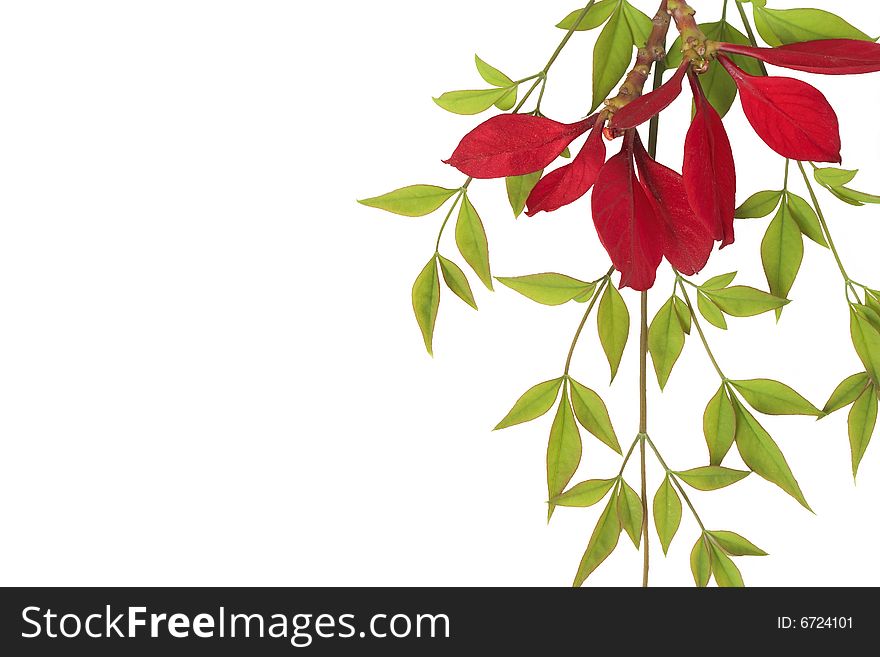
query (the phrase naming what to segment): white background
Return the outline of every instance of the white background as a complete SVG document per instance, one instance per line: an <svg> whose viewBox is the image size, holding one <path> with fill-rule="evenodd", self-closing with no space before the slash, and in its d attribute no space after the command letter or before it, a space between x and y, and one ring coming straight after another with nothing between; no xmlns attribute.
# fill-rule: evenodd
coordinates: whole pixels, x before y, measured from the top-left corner
<svg viewBox="0 0 880 657"><path fill-rule="evenodd" d="M496 434L490 430L526 387L559 374L583 306L545 308L506 290L477 289L479 314L444 291L433 359L425 355L410 306L410 284L430 255L442 215L409 220L359 206L353 201L415 182L459 186L462 176L440 162L480 118L447 115L430 101L445 90L483 86L471 63L475 52L517 78L539 71L563 34L552 26L577 3L451 0L441 3L381 2L108 1L0 2L0 578L3 584L218 585L569 585L600 509L560 509L547 527L544 461L550 417ZM818 423L808 418L762 418L780 443L817 516L756 475L721 492L692 494L709 527L739 531L772 555L738 560L748 585L879 585L876 514L880 493L880 438L875 437L853 486L844 411ZM840 380L860 368L850 345L843 286L830 254L807 242L803 269L779 326L771 315L731 322L730 332L709 330L709 338L729 376L782 378L820 405ZM550 270L596 279L610 264L594 235L586 200L552 215L513 221L500 182L474 183L471 195L487 226L495 275L518 275ZM701 411L718 384L698 341L692 338L662 397L651 379L649 430L674 469L705 464ZM855 187L880 191L878 77L814 78L841 115L845 166L862 169ZM572 373L606 396L622 444L636 432L637 383L634 339L612 390L591 322ZM849 208L822 193L831 228L854 278L880 286L876 249L880 208ZM544 112L560 120L574 121L588 110L593 33L576 35L551 73ZM781 184L782 162L748 128L737 103L727 119L739 168L739 198ZM705 276L739 269L742 283L765 286L757 249L768 220L738 223L736 244L713 257ZM690 585L687 560L697 527L688 515L665 560L654 542L653 583ZM641 559L626 538L589 584L637 585ZM661 160L679 168L689 102L684 98L663 116ZM575 481L616 473L620 458L585 433L585 458ZM866 31L880 35L880 6L847 2L841 11ZM701 20L717 20L721 1L696 1ZM664 268L651 311L672 286ZM441 251L458 260L450 231ZM652 496L660 471L651 465ZM635 4L653 14L653 0Z"/></svg>

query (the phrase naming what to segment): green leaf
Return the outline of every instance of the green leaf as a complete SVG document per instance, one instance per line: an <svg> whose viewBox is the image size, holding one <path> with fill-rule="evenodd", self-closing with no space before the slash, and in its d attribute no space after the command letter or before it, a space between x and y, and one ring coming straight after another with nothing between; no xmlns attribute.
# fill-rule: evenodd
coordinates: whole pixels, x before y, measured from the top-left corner
<svg viewBox="0 0 880 657"><path fill-rule="evenodd" d="M567 146L560 155L559 157L567 159L571 159L571 154L570 147Z"/></svg>
<svg viewBox="0 0 880 657"><path fill-rule="evenodd" d="M532 300L542 304L553 306L560 305L587 293L591 293L595 288L595 284L586 282L564 275L556 273L543 273L516 277L496 277L497 281Z"/></svg>
<svg viewBox="0 0 880 657"><path fill-rule="evenodd" d="M574 582L574 587L579 587L614 550L618 544L621 528L617 512L616 495L612 495L599 519L580 563Z"/></svg>
<svg viewBox="0 0 880 657"><path fill-rule="evenodd" d="M762 191L754 194L747 199L735 212L735 217L741 219L762 218L767 216L773 212L778 207L783 194L783 191Z"/></svg>
<svg viewBox="0 0 880 657"><path fill-rule="evenodd" d="M567 387L563 387L563 392L559 407L551 428L547 451L547 478L549 498L551 499L561 494L573 476L580 462L582 451L581 439L569 399ZM554 505L550 503L548 520L554 509Z"/></svg>
<svg viewBox="0 0 880 657"><path fill-rule="evenodd" d="M506 187L509 201L515 217L519 217L524 210L529 195L543 174L543 170L520 176L515 176L506 178Z"/></svg>
<svg viewBox="0 0 880 657"><path fill-rule="evenodd" d="M558 506L569 507L588 507L597 503L603 499L616 483L619 479L596 480L588 480L577 484L567 491L556 497L551 499L550 502Z"/></svg>
<svg viewBox="0 0 880 657"><path fill-rule="evenodd" d="M857 207L861 207L866 204L862 202L849 197L841 191L847 189L843 187L839 188L831 187L826 187L835 197L844 202L850 205Z"/></svg>
<svg viewBox="0 0 880 657"><path fill-rule="evenodd" d="M721 310L729 315L737 317L749 317L761 314L787 305L790 301L747 286L734 286L721 290L707 290L703 291Z"/></svg>
<svg viewBox="0 0 880 657"><path fill-rule="evenodd" d="M862 205L867 204L880 204L880 196L875 195L862 192L845 187L835 187L830 189L837 197L849 203Z"/></svg>
<svg viewBox="0 0 880 657"><path fill-rule="evenodd" d="M719 466L713 466L709 465L675 473L679 478L690 486L698 490L705 491L714 491L729 486L738 482L748 476L750 472L736 470Z"/></svg>
<svg viewBox="0 0 880 657"><path fill-rule="evenodd" d="M561 29L568 30L575 26L575 31L585 31L594 29L600 26L605 22L618 6L620 0L601 0L593 5L582 20L578 24L577 22L583 11L583 8L574 10L555 26Z"/></svg>
<svg viewBox="0 0 880 657"><path fill-rule="evenodd" d="M633 44L631 30L623 11L623 4L619 4L600 34L595 44L593 58L593 97L591 113L609 96L614 88L627 72L633 55Z"/></svg>
<svg viewBox="0 0 880 657"><path fill-rule="evenodd" d="M838 16L827 11L816 9L798 9L778 10L770 9L754 5L754 15L756 27L763 40L769 45L775 47L786 44L825 39L852 39L874 41L873 39Z"/></svg>
<svg viewBox="0 0 880 657"><path fill-rule="evenodd" d="M653 502L653 511L654 521L664 554L668 553L669 547L680 525L682 516L682 506L681 501L668 474L655 495Z"/></svg>
<svg viewBox="0 0 880 657"><path fill-rule="evenodd" d="M880 332L872 323L864 311L858 310L867 308L854 303L850 308L851 322L851 335L854 347L856 351L866 368L867 372L876 385L880 381Z"/></svg>
<svg viewBox="0 0 880 657"><path fill-rule="evenodd" d="M737 271L719 275L711 278L698 287L702 289L707 290L717 290L726 288L731 285L737 275Z"/></svg>
<svg viewBox="0 0 880 657"><path fill-rule="evenodd" d="M770 379L754 379L750 380L729 381L755 410L768 415L803 415L821 417L824 413L787 385Z"/></svg>
<svg viewBox="0 0 880 657"><path fill-rule="evenodd" d="M479 56L475 55L475 62L478 72L485 82L496 87L509 88L515 85L513 80L496 68L490 65L480 58Z"/></svg>
<svg viewBox="0 0 880 657"><path fill-rule="evenodd" d="M620 524L627 533L637 549L639 548L641 536L643 519L643 513L640 496L623 480L621 487L618 491L617 500L617 511Z"/></svg>
<svg viewBox="0 0 880 657"><path fill-rule="evenodd" d="M872 310L880 316L880 292L874 291L866 288L865 293L865 304L868 308Z"/></svg>
<svg viewBox="0 0 880 657"><path fill-rule="evenodd" d="M791 215L804 235L821 246L827 248L828 246L824 236L818 216L812 206L805 199L795 194L787 193L787 203L789 211Z"/></svg>
<svg viewBox="0 0 880 657"><path fill-rule="evenodd" d="M717 305L702 292L698 292L698 299L697 303L700 314L711 324L723 330L727 330L727 323L725 317Z"/></svg>
<svg viewBox="0 0 880 657"><path fill-rule="evenodd" d="M597 323L599 338L611 369L611 381L615 378L629 336L630 318L625 302L617 289L610 282L606 287L597 312Z"/></svg>
<svg viewBox="0 0 880 657"><path fill-rule="evenodd" d="M704 588L708 585L711 574L711 559L707 539L701 534L694 546L691 552L690 559L691 570L697 587Z"/></svg>
<svg viewBox="0 0 880 657"><path fill-rule="evenodd" d="M707 533L716 544L729 555L734 556L767 556L766 552L762 550L740 535L736 533L728 531L707 531Z"/></svg>
<svg viewBox="0 0 880 657"><path fill-rule="evenodd" d="M710 464L714 466L720 465L733 444L736 430L736 418L734 408L723 383L718 391L709 402L705 410L703 418L703 429L710 456Z"/></svg>
<svg viewBox="0 0 880 657"><path fill-rule="evenodd" d="M596 392L569 378L571 385L571 400L576 418L585 429L620 455L621 449L606 406L600 396Z"/></svg>
<svg viewBox="0 0 880 657"><path fill-rule="evenodd" d="M435 211L460 190L456 189L450 189L429 185L413 185L396 190L380 196L357 201L365 206L381 209L396 214L409 217L419 217L427 215Z"/></svg>
<svg viewBox="0 0 880 657"><path fill-rule="evenodd" d="M684 301L677 296L674 296L673 301L674 309L679 321L680 326L686 335L690 335L692 324L692 319L690 310Z"/></svg>
<svg viewBox="0 0 880 657"><path fill-rule="evenodd" d="M438 97L433 99L436 104L445 110L460 115L475 115L487 110L509 93L509 89L494 88L481 90L463 90L447 92Z"/></svg>
<svg viewBox="0 0 880 657"><path fill-rule="evenodd" d="M508 88L508 93L503 96L497 101L494 104L498 109L506 112L512 109L516 105L518 96L518 89L517 85L512 87Z"/></svg>
<svg viewBox="0 0 880 657"><path fill-rule="evenodd" d="M848 431L851 449L853 476L857 475L859 465L865 453L876 426L878 413L878 398L875 386L869 386L854 403L850 411L848 419Z"/></svg>
<svg viewBox="0 0 880 657"><path fill-rule="evenodd" d="M495 428L494 430L498 430L534 420L546 414L554 404L558 396L559 390L563 382L563 377L537 384L524 393L516 402L513 407Z"/></svg>
<svg viewBox="0 0 880 657"><path fill-rule="evenodd" d="M626 21L629 26L633 44L638 48L646 47L645 46L653 27L652 20L644 13L630 4L627 0L623 0L623 11Z"/></svg>
<svg viewBox="0 0 880 657"><path fill-rule="evenodd" d="M479 215L467 196L463 195L462 201L455 230L455 239L460 252L466 261L489 290L493 289L489 260L489 253L488 244L484 228Z"/></svg>
<svg viewBox="0 0 880 657"><path fill-rule="evenodd" d="M763 427L745 407L735 397L733 401L736 414L736 442L739 453L746 465L755 473L778 486L793 497L807 509L811 510L784 456L776 443Z"/></svg>
<svg viewBox="0 0 880 657"><path fill-rule="evenodd" d="M823 167L814 170L814 178L820 185L833 187L846 185L854 179L859 170L848 170L832 167Z"/></svg>
<svg viewBox="0 0 880 657"><path fill-rule="evenodd" d="M740 571L733 562L718 546L713 543L710 548L712 557L712 569L718 586L726 588L730 587L739 588L745 587Z"/></svg>
<svg viewBox="0 0 880 657"><path fill-rule="evenodd" d="M440 294L440 286L436 258L432 257L418 276L412 288L412 301L413 309L423 337L428 354L433 355L433 349L432 345L434 329L439 308Z"/></svg>
<svg viewBox="0 0 880 657"><path fill-rule="evenodd" d="M855 402L870 384L871 382L868 374L863 372L851 376L842 381L834 391L823 409L824 414L829 414L845 407Z"/></svg>
<svg viewBox="0 0 880 657"><path fill-rule="evenodd" d="M660 388L664 389L672 370L684 347L685 341L685 335L674 307L673 299L671 297L660 309L650 325L648 336L648 345Z"/></svg>
<svg viewBox="0 0 880 657"><path fill-rule="evenodd" d="M441 270L443 278L450 290L466 303L475 309L478 309L470 286L466 276L462 270L453 262L442 256L438 256Z"/></svg>
<svg viewBox="0 0 880 657"><path fill-rule="evenodd" d="M584 292L573 298L573 300L578 303L585 303L591 300L595 294L596 288L596 284L591 284Z"/></svg>
<svg viewBox="0 0 880 657"><path fill-rule="evenodd" d="M804 249L802 233L797 223L791 215L787 205L783 203L768 227L761 245L762 262L771 294L782 299L787 298L797 276L803 259ZM776 311L777 320L782 311L780 306Z"/></svg>

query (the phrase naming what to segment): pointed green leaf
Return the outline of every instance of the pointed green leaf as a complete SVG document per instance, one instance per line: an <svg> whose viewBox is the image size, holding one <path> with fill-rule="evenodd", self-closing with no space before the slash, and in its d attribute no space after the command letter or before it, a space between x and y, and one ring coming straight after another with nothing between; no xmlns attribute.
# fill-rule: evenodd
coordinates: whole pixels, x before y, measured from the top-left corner
<svg viewBox="0 0 880 657"><path fill-rule="evenodd" d="M580 22L577 22L583 12L583 8L575 9L560 22L555 26L561 29L568 30L573 28L577 31L585 31L594 29L600 26L605 22L618 6L620 0L601 0L594 4Z"/></svg>
<svg viewBox="0 0 880 657"><path fill-rule="evenodd" d="M436 258L432 257L418 276L412 288L412 301L413 309L423 337L426 348L429 354L433 355L433 333L439 308L440 294L440 286Z"/></svg>
<svg viewBox="0 0 880 657"><path fill-rule="evenodd" d="M755 410L768 415L803 415L821 417L824 413L787 385L770 379L735 380L730 382L743 396L746 400Z"/></svg>
<svg viewBox="0 0 880 657"><path fill-rule="evenodd" d="M707 533L714 541L719 546L729 555L734 556L767 556L766 552L762 550L740 535L729 531L708 531Z"/></svg>
<svg viewBox="0 0 880 657"><path fill-rule="evenodd" d="M576 418L585 429L601 441L620 454L621 450L616 434L613 428L607 408L600 396L592 390L571 379L571 400Z"/></svg>
<svg viewBox="0 0 880 657"><path fill-rule="evenodd" d="M846 187L840 186L831 188L832 193L847 202L860 205L869 204L880 204L880 196L862 192Z"/></svg>
<svg viewBox="0 0 880 657"><path fill-rule="evenodd" d="M648 336L648 344L660 388L664 389L672 370L684 347L685 341L685 335L675 310L672 297L660 309L650 325Z"/></svg>
<svg viewBox="0 0 880 657"><path fill-rule="evenodd" d="M855 402L862 394L871 382L868 374L863 372L851 376L842 381L834 391L823 409L824 414L829 414L845 407Z"/></svg>
<svg viewBox="0 0 880 657"><path fill-rule="evenodd" d="M701 315L711 324L723 330L727 330L727 322L722 312L715 303L701 292L698 292L698 309Z"/></svg>
<svg viewBox="0 0 880 657"><path fill-rule="evenodd" d="M506 187L509 201L515 217L519 217L524 210L529 195L543 174L543 170L520 176L515 176L506 178Z"/></svg>
<svg viewBox="0 0 880 657"><path fill-rule="evenodd" d="M578 467L582 453L582 446L579 432L570 404L567 388L563 387L563 392L559 407L551 428L547 452L547 473L548 493L550 499L560 495L568 484ZM551 503L549 511L551 515L554 505Z"/></svg>
<svg viewBox="0 0 880 657"><path fill-rule="evenodd" d="M631 34L633 44L638 48L644 48L652 30L653 26L652 20L644 13L630 4L627 0L623 0L623 12Z"/></svg>
<svg viewBox="0 0 880 657"><path fill-rule="evenodd" d="M632 33L623 10L623 5L619 4L604 27L595 44L593 58L593 99L590 113L600 106L604 100L610 96L612 91L628 70L633 57L633 48Z"/></svg>
<svg viewBox="0 0 880 657"><path fill-rule="evenodd" d="M518 94L518 86L508 87L507 93L494 103L495 107L505 112L514 108L517 102Z"/></svg>
<svg viewBox="0 0 880 657"><path fill-rule="evenodd" d="M563 377L537 384L524 393L516 402L513 407L494 429L498 430L534 420L548 412L554 404L558 396L559 390L563 382Z"/></svg>
<svg viewBox="0 0 880 657"><path fill-rule="evenodd" d="M653 502L653 511L654 521L664 554L668 553L669 547L680 525L682 516L682 506L681 501L668 474L655 495Z"/></svg>
<svg viewBox="0 0 880 657"><path fill-rule="evenodd" d="M819 9L798 9L776 10L754 5L754 16L756 27L763 40L769 45L775 47L780 45L827 39L851 39L873 41L873 39L835 14Z"/></svg>
<svg viewBox="0 0 880 657"><path fill-rule="evenodd" d="M783 489L806 508L811 510L784 456L776 443L763 427L745 407L735 397L733 401L736 414L736 444L741 457L748 467L758 475Z"/></svg>
<svg viewBox="0 0 880 657"><path fill-rule="evenodd" d="M878 400L877 391L874 386L869 386L854 403L848 417L848 430L851 449L853 476L857 475L859 465L866 451L876 426L878 413Z"/></svg>
<svg viewBox="0 0 880 657"><path fill-rule="evenodd" d="M866 307L855 304L850 308L851 322L851 337L856 351L866 368L867 372L876 385L880 380L880 331L873 325L865 311Z"/></svg>
<svg viewBox="0 0 880 657"><path fill-rule="evenodd" d="M703 420L704 435L706 440L710 456L710 464L716 466L720 464L729 451L734 441L736 428L736 420L734 408L723 384L709 402L705 410Z"/></svg>
<svg viewBox="0 0 880 657"><path fill-rule="evenodd" d="M862 202L854 199L848 196L845 192L847 188L843 187L826 187L826 189L832 193L835 197L847 204L857 207L861 207L866 204Z"/></svg>
<svg viewBox="0 0 880 657"><path fill-rule="evenodd" d="M493 88L481 90L464 90L447 92L438 97L433 99L436 104L445 110L460 115L475 115L487 110L509 93L508 89Z"/></svg>
<svg viewBox="0 0 880 657"><path fill-rule="evenodd" d="M488 289L493 290L492 277L490 272L488 243L483 225L477 212L468 197L464 194L462 201L455 230L455 239L460 252L464 258Z"/></svg>
<svg viewBox="0 0 880 657"><path fill-rule="evenodd" d="M787 298L800 269L804 252L803 237L800 229L790 212L787 204L783 203L768 228L761 245L762 262L771 294L782 299ZM782 310L780 306L776 311L777 319L780 315Z"/></svg>
<svg viewBox="0 0 880 657"><path fill-rule="evenodd" d="M573 300L578 303L586 303L590 301L593 297L595 293L597 288L596 284L591 283L589 287L583 292L574 298Z"/></svg>
<svg viewBox="0 0 880 657"><path fill-rule="evenodd" d="M712 568L715 579L719 587L728 588L728 587L739 588L744 587L744 583L740 572L732 560L715 544L711 542L710 546L712 558Z"/></svg>
<svg viewBox="0 0 880 657"><path fill-rule="evenodd" d="M832 167L825 167L823 168L818 168L814 170L814 177L817 182L824 186L829 186L833 187L846 185L854 179L859 170L848 170Z"/></svg>
<svg viewBox="0 0 880 657"><path fill-rule="evenodd" d="M577 484L557 497L551 499L550 502L556 506L571 507L589 507L601 501L618 481L618 479L597 480L588 480Z"/></svg>
<svg viewBox="0 0 880 657"><path fill-rule="evenodd" d="M674 309L682 329L686 335L690 335L692 326L692 319L690 311L686 303L677 296L674 296L673 301Z"/></svg>
<svg viewBox="0 0 880 657"><path fill-rule="evenodd" d="M629 335L630 319L628 310L620 293L610 282L606 287L597 312L597 322L599 338L611 369L611 381L616 376Z"/></svg>
<svg viewBox="0 0 880 657"><path fill-rule="evenodd" d="M553 306L563 304L584 294L591 293L595 288L595 284L586 282L564 275L556 273L542 273L515 277L496 277L497 281L532 300L542 304Z"/></svg>
<svg viewBox="0 0 880 657"><path fill-rule="evenodd" d="M737 276L737 272L731 272L725 274L719 275L711 278L698 287L702 289L707 290L717 290L726 288L731 285Z"/></svg>
<svg viewBox="0 0 880 657"><path fill-rule="evenodd" d="M490 65L480 58L479 56L475 55L475 62L478 72L485 82L496 87L509 88L515 84L513 80L496 68Z"/></svg>
<svg viewBox="0 0 880 657"><path fill-rule="evenodd" d="M868 308L872 310L880 316L880 292L874 291L875 290L865 289L865 304Z"/></svg>
<svg viewBox="0 0 880 657"><path fill-rule="evenodd" d="M435 211L460 190L450 189L429 185L414 185L398 189L381 196L361 200L357 202L367 206L384 210L396 214L409 217L419 217L427 215Z"/></svg>
<svg viewBox="0 0 880 657"><path fill-rule="evenodd" d="M466 276L462 270L453 262L442 256L438 256L442 275L444 280L451 291L466 303L475 309L478 309L470 286Z"/></svg>
<svg viewBox="0 0 880 657"><path fill-rule="evenodd" d="M714 491L729 486L738 482L748 476L750 472L736 470L719 466L713 466L709 465L675 473L679 478L690 486L698 490L705 491Z"/></svg>
<svg viewBox="0 0 880 657"><path fill-rule="evenodd" d="M745 201L735 212L735 217L741 219L762 218L767 216L776 210L783 195L783 191L763 191L755 193Z"/></svg>
<svg viewBox="0 0 880 657"><path fill-rule="evenodd" d="M701 534L694 546L691 552L690 559L691 570L697 587L704 588L708 585L711 574L711 559L707 539Z"/></svg>
<svg viewBox="0 0 880 657"><path fill-rule="evenodd" d="M573 586L578 587L582 585L589 576L614 550L618 544L621 528L617 512L617 500L616 495L612 495L599 519L580 563Z"/></svg>
<svg viewBox="0 0 880 657"><path fill-rule="evenodd" d="M703 291L721 310L729 315L737 317L749 317L761 314L787 305L790 301L747 286L734 286L719 290L707 290Z"/></svg>
<svg viewBox="0 0 880 657"><path fill-rule="evenodd" d="M618 491L617 502L617 511L620 524L627 533L637 549L639 548L641 536L643 520L643 511L639 495L623 480L621 487Z"/></svg>
<svg viewBox="0 0 880 657"><path fill-rule="evenodd" d="M819 245L827 248L827 243L823 233L819 219L813 207L804 199L796 194L787 193L787 203L790 214L797 224L802 233L807 237Z"/></svg>

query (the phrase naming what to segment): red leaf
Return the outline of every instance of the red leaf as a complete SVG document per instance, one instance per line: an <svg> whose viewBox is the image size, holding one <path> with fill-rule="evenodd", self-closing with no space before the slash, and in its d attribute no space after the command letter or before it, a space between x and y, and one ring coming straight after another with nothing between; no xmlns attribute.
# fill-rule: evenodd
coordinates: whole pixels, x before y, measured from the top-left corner
<svg viewBox="0 0 880 657"><path fill-rule="evenodd" d="M516 114L506 114L491 118L466 135L449 159L444 161L467 175L479 179L496 178L528 174L543 169L555 160L575 138L587 131L595 122L596 115L574 124L564 124L541 117Z"/></svg>
<svg viewBox="0 0 880 657"><path fill-rule="evenodd" d="M655 213L654 206L636 177L633 163L632 132L625 137L623 149L603 166L598 176L592 198L593 219L600 239L615 267L621 274L620 286L642 291L649 289L654 283L657 269L663 257L663 233L660 221Z"/></svg>
<svg viewBox="0 0 880 657"><path fill-rule="evenodd" d="M643 147L641 140L637 136L635 144L635 158L642 184L649 197L653 199L656 214L663 221L664 237L663 252L670 264L682 274L693 275L701 271L706 264L714 246L714 241L706 226L698 219L688 203L682 176L676 172L655 161Z"/></svg>
<svg viewBox="0 0 880 657"><path fill-rule="evenodd" d="M683 79L690 65L689 61L685 60L670 79L659 88L634 100L615 112L609 123L609 127L622 130L633 128L647 121L667 108L681 93Z"/></svg>
<svg viewBox="0 0 880 657"><path fill-rule="evenodd" d="M736 82L745 114L755 131L768 146L784 157L801 161L840 162L841 143L837 116L823 94L809 84L791 78L754 76L747 74L722 55L719 60Z"/></svg>
<svg viewBox="0 0 880 657"><path fill-rule="evenodd" d="M880 71L880 44L861 40L841 39L828 39L789 44L774 48L762 48L726 43L719 44L719 49L723 51L752 57L773 65L801 71L822 74L836 75L870 73Z"/></svg>
<svg viewBox="0 0 880 657"><path fill-rule="evenodd" d="M735 167L729 140L719 115L706 99L694 75L690 75L689 79L694 93L696 113L686 136L683 169L683 181L689 203L694 212L707 228L714 239L722 241L722 248L734 242L733 228L736 180Z"/></svg>
<svg viewBox="0 0 880 657"><path fill-rule="evenodd" d="M596 125L582 149L572 162L549 173L538 182L527 199L527 216L532 216L541 211L550 212L573 202L585 195L593 185L600 170L605 161L606 152L601 125Z"/></svg>

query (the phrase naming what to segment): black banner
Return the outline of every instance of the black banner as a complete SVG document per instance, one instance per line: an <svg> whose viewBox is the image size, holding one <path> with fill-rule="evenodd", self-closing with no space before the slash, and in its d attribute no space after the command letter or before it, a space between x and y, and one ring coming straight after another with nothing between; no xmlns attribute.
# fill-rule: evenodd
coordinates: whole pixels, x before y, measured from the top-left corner
<svg viewBox="0 0 880 657"><path fill-rule="evenodd" d="M686 654L708 654L740 648L760 655L765 648L854 648L880 635L876 609L868 589L586 589L335 588L3 588L0 609L0 648L5 655L107 655L158 654L163 656L203 654L268 655L312 654L451 655L458 651L487 648L524 654L551 649L592 649L619 646L621 650L652 648Z"/></svg>

